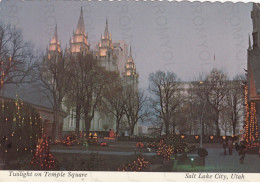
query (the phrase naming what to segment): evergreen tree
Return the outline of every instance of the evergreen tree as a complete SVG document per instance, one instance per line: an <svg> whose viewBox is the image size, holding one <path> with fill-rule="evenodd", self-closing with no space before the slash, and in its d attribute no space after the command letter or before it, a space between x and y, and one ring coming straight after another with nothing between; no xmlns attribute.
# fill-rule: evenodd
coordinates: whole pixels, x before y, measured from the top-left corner
<svg viewBox="0 0 260 182"><path fill-rule="evenodd" d="M41 140L39 144L40 145L37 145L36 151L32 159L30 164L32 165L33 169L38 170L50 170L55 168L56 167L55 162L51 153L49 149L49 143L46 137L44 136Z"/></svg>

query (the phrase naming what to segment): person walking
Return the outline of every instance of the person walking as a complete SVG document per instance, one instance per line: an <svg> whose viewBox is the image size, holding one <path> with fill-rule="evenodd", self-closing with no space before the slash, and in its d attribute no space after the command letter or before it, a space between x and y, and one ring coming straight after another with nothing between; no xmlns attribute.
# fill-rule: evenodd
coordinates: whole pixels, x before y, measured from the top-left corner
<svg viewBox="0 0 260 182"><path fill-rule="evenodd" d="M232 155L233 142L231 138L228 140L228 143L229 155Z"/></svg>
<svg viewBox="0 0 260 182"><path fill-rule="evenodd" d="M225 139L224 138L223 145L224 151L224 155L226 155L226 151L227 143Z"/></svg>
<svg viewBox="0 0 260 182"><path fill-rule="evenodd" d="M244 160L246 152L246 147L244 141L241 141L240 143L239 150L238 148L240 159L240 163L243 164L244 162Z"/></svg>

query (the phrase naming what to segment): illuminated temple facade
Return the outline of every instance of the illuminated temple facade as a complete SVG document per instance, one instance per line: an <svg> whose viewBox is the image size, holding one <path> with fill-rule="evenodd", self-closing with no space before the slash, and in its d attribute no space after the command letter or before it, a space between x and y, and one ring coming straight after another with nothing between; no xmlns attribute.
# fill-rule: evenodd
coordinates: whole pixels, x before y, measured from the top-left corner
<svg viewBox="0 0 260 182"><path fill-rule="evenodd" d="M253 24L253 31L252 33L253 45L251 45L250 35L249 38L248 57L247 66L247 84L245 85L246 107L246 116L244 130L244 137L246 141L250 142L254 142L258 140L259 140L260 112L260 4L256 3L253 4L253 9L251 12L251 16Z"/></svg>
<svg viewBox="0 0 260 182"><path fill-rule="evenodd" d="M90 48L90 46L88 40L88 36L85 31L84 21L83 16L83 11L81 7L80 19L79 17L79 19L77 27L75 33L73 30L73 35L71 39L70 40L70 46L69 50L71 54L80 53L85 54L89 52Z"/></svg>
<svg viewBox="0 0 260 182"><path fill-rule="evenodd" d="M127 59L125 66L125 72L123 74L125 85L131 86L134 91L137 92L138 88L138 74L136 70L136 67L132 54L131 46L130 48L130 53L128 58Z"/></svg>
<svg viewBox="0 0 260 182"><path fill-rule="evenodd" d="M116 72L121 75L126 85L132 84L133 88L137 89L138 79L138 75L136 71L136 67L132 55L131 47L130 50L130 55L128 55L128 46L125 41L121 40L117 41L112 41L112 36L109 32L108 24L108 20L106 18L104 34L100 38L97 45L94 45L94 50L90 50L90 44L88 39L88 35L85 30L83 14L82 7L81 9L80 16L78 22L77 27L69 41L69 47L66 51L66 54L72 55L82 54L86 54L90 52L90 51L94 53L100 66L104 67L107 71ZM96 112L94 118L91 123L90 131L107 131L110 129L116 130L116 123L115 119L112 115L108 114L103 114ZM63 109L67 114L67 116L64 120L60 122L62 125L62 133L67 134L75 131L76 127L76 113L75 108L68 108L63 105ZM48 49L47 50L48 58L53 57L53 56L57 57L62 54L62 50L58 38L57 25L53 36L49 43ZM82 115L80 123L80 131L84 131L85 129L84 119ZM138 126L136 126L136 132L133 134L136 134ZM122 133L126 131L121 131Z"/></svg>

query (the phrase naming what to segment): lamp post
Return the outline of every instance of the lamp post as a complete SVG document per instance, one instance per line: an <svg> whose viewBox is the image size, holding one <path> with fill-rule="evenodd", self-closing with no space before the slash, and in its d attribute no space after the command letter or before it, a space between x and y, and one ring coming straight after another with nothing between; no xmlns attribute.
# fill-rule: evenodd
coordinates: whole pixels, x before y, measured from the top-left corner
<svg viewBox="0 0 260 182"><path fill-rule="evenodd" d="M206 104L204 100L203 99L202 97L202 103L203 103L201 116L200 119L200 148L202 148L203 142L203 126L202 122L203 118L204 110ZM203 83L204 85L203 81L198 82L202 85Z"/></svg>
<svg viewBox="0 0 260 182"><path fill-rule="evenodd" d="M202 119L200 122L200 148L202 148L202 136L203 138L202 131Z"/></svg>
<svg viewBox="0 0 260 182"><path fill-rule="evenodd" d="M206 103L205 105L205 101L203 101L202 114L201 113L200 124L200 148L202 148L203 138L203 126L202 122L203 118L204 110Z"/></svg>

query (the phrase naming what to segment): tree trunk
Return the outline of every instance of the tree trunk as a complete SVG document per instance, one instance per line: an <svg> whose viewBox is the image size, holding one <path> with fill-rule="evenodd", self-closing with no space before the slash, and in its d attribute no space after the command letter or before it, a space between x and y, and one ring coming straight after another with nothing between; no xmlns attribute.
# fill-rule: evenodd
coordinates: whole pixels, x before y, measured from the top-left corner
<svg viewBox="0 0 260 182"><path fill-rule="evenodd" d="M202 136L205 136L205 132L204 128L205 124L203 120L202 122L202 127L201 125L202 129Z"/></svg>
<svg viewBox="0 0 260 182"><path fill-rule="evenodd" d="M89 114L88 110L86 110L84 111L85 119L85 125L86 135L89 136L90 129L91 123L92 118L89 116Z"/></svg>
<svg viewBox="0 0 260 182"><path fill-rule="evenodd" d="M176 128L175 124L175 120L173 120L172 125L173 123L173 127L172 132L175 133L175 128ZM169 135L166 136L170 136L170 132Z"/></svg>
<svg viewBox="0 0 260 182"><path fill-rule="evenodd" d="M134 125L130 126L130 135L131 137L134 133Z"/></svg>
<svg viewBox="0 0 260 182"><path fill-rule="evenodd" d="M77 137L79 140L80 132L79 133L80 122L81 108L81 106L78 102L76 108L76 131Z"/></svg>
<svg viewBox="0 0 260 182"><path fill-rule="evenodd" d="M219 121L218 123L219 119L219 114L217 111L217 115L215 120L216 128L216 134L218 138L220 135Z"/></svg>
<svg viewBox="0 0 260 182"><path fill-rule="evenodd" d="M116 124L116 136L118 136L119 129L120 121L117 117Z"/></svg>
<svg viewBox="0 0 260 182"><path fill-rule="evenodd" d="M233 135L235 135L236 129L236 121L233 121L232 125L233 127L232 126L233 131Z"/></svg>
<svg viewBox="0 0 260 182"><path fill-rule="evenodd" d="M59 123L60 125L59 118L59 112L61 109L61 102L63 101L59 100L58 101L54 103L53 110L54 113L53 114L55 126L56 127L52 128L53 132L54 130L52 138L54 141L58 139L59 139L59 125L60 127Z"/></svg>
<svg viewBox="0 0 260 182"><path fill-rule="evenodd" d="M165 123L165 130L166 136L167 138L170 134L169 129L169 120L166 120Z"/></svg>
<svg viewBox="0 0 260 182"><path fill-rule="evenodd" d="M58 132L59 128L58 125L59 127L58 113L57 109L54 109L53 112L54 112L53 115L53 119L54 119L52 127L52 137L53 141L57 140L58 138Z"/></svg>

